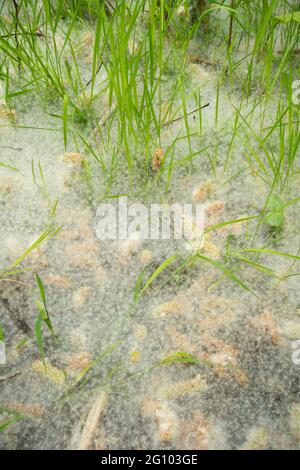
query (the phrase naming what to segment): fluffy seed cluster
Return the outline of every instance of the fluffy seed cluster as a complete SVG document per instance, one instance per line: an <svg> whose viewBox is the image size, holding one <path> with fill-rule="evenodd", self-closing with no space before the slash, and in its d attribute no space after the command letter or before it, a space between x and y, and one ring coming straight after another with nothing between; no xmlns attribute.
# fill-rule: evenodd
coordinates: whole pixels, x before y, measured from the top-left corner
<svg viewBox="0 0 300 470"><path fill-rule="evenodd" d="M168 386L160 390L160 394L164 397L168 399L175 399L181 396L187 395L189 394L198 393L205 390L207 387L206 380L199 375L197 375L191 379L184 381L175 383Z"/></svg>
<svg viewBox="0 0 300 470"><path fill-rule="evenodd" d="M54 366L46 359L45 364L45 366L41 360L37 360L32 363L32 370L37 373L47 378L53 383L59 385L60 385L64 384L65 380L65 375L63 371L59 369Z"/></svg>
<svg viewBox="0 0 300 470"><path fill-rule="evenodd" d="M208 216L214 215L215 214L223 210L224 208L224 202L222 201L214 201L205 208L205 211Z"/></svg>
<svg viewBox="0 0 300 470"><path fill-rule="evenodd" d="M210 195L213 190L215 185L214 184L212 181L205 181L198 187L194 190L193 195L193 201L194 203L198 203L202 202Z"/></svg>
<svg viewBox="0 0 300 470"><path fill-rule="evenodd" d="M211 242L206 240L204 244L203 250L205 254L209 255L212 258L216 260L220 258L220 251L218 247L214 244Z"/></svg>
<svg viewBox="0 0 300 470"><path fill-rule="evenodd" d="M158 171L161 166L163 159L163 151L161 148L157 148L154 153L152 159L152 169L154 172Z"/></svg>
<svg viewBox="0 0 300 470"><path fill-rule="evenodd" d="M84 161L84 156L77 152L66 152L63 156L64 159L76 165L82 165Z"/></svg>
<svg viewBox="0 0 300 470"><path fill-rule="evenodd" d="M0 107L0 117L7 118L11 120L15 120L16 118L16 111L13 109L12 109L5 107Z"/></svg>
<svg viewBox="0 0 300 470"><path fill-rule="evenodd" d="M185 303L183 299L177 296L173 299L164 303L158 305L153 311L153 316L156 317L163 317L169 314L178 313L185 311L188 305Z"/></svg>
<svg viewBox="0 0 300 470"><path fill-rule="evenodd" d="M135 363L139 362L141 358L141 355L139 351L135 350L133 350L132 352L131 350L130 357L132 362Z"/></svg>

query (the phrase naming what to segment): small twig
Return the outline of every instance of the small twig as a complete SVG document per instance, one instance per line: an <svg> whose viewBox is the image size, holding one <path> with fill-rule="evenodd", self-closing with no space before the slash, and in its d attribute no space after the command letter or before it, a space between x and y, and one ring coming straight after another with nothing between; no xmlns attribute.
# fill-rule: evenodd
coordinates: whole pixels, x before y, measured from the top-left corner
<svg viewBox="0 0 300 470"><path fill-rule="evenodd" d="M22 372L20 371L18 372L14 372L16 373L9 374L5 376L0 376L0 382L17 377L17 376L21 375Z"/></svg>
<svg viewBox="0 0 300 470"><path fill-rule="evenodd" d="M5 146L1 146L1 148L4 148L20 152L21 151L24 149L20 147L14 148L16 147L7 146L3 145Z"/></svg>
<svg viewBox="0 0 300 470"><path fill-rule="evenodd" d="M107 122L117 109L117 105L115 103L104 115L98 123L98 127L102 127L106 125ZM184 118L184 116L181 116L165 123L160 127L163 128L174 123L175 122L180 120ZM204 108L208 107L211 103L206 103L206 104L186 114L188 116ZM93 128L94 132L95 128Z"/></svg>
<svg viewBox="0 0 300 470"><path fill-rule="evenodd" d="M45 34L38 30L34 33L29 32L19 33L14 33L3 35L1 35L1 38L5 39L14 36L12 37L21 36L25 36L25 35L41 37L45 38Z"/></svg>
<svg viewBox="0 0 300 470"><path fill-rule="evenodd" d="M196 55L188 55L187 58L188 63L194 63L203 64L214 67L216 67L219 65L215 62L212 62L208 60L203 58L203 57Z"/></svg>
<svg viewBox="0 0 300 470"><path fill-rule="evenodd" d="M117 104L113 104L104 114L102 118L99 120L97 125L92 128L90 135L92 135L95 130L96 133L97 129L96 128L104 127L108 121L115 112L117 108Z"/></svg>
<svg viewBox="0 0 300 470"><path fill-rule="evenodd" d="M161 128L163 128L176 122L184 118L185 116L181 116L179 117L174 119L170 121L169 121L161 126ZM211 103L206 103L206 104L202 106L199 108L195 109L185 115L188 116L200 110L209 106L210 104Z"/></svg>
<svg viewBox="0 0 300 470"><path fill-rule="evenodd" d="M30 285L31 284L27 283L13 279L7 278L0 278L0 282L9 282L13 283L27 287L30 287Z"/></svg>
<svg viewBox="0 0 300 470"><path fill-rule="evenodd" d="M91 408L84 426L79 443L78 450L87 450L92 448L94 439L98 428L101 417L102 416L107 405L107 395L106 391L101 391L100 396L96 400Z"/></svg>
<svg viewBox="0 0 300 470"><path fill-rule="evenodd" d="M101 62L98 67L96 71L95 76L97 76L100 71L103 64L103 62ZM86 88L87 87L92 83L93 79L92 77L86 84Z"/></svg>
<svg viewBox="0 0 300 470"><path fill-rule="evenodd" d="M114 14L116 10L115 6L113 6L109 0L106 0L105 5L105 10L107 15L110 16Z"/></svg>
<svg viewBox="0 0 300 470"><path fill-rule="evenodd" d="M279 50L274 49L274 53L277 54L282 54L286 52L286 50L282 49L277 49ZM292 52L290 53L295 54L300 54L300 49L295 49L290 51Z"/></svg>

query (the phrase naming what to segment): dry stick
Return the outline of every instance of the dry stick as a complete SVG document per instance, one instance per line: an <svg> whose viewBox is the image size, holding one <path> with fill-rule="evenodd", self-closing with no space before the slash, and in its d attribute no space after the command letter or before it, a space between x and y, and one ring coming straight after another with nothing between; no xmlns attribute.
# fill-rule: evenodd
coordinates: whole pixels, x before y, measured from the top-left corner
<svg viewBox="0 0 300 470"><path fill-rule="evenodd" d="M103 116L98 123L99 128L100 127L105 126L106 123L112 115L113 115L117 108L117 104L115 103L112 104L112 105L106 112Z"/></svg>
<svg viewBox="0 0 300 470"><path fill-rule="evenodd" d="M103 62L101 62L98 67L96 71L95 76L97 76L100 71L103 64ZM92 83L93 79L92 77L86 84L86 88L87 87Z"/></svg>
<svg viewBox="0 0 300 470"><path fill-rule="evenodd" d="M17 376L21 375L22 372L20 371L18 372L12 373L4 376L0 376L0 382L17 377Z"/></svg>
<svg viewBox="0 0 300 470"><path fill-rule="evenodd" d="M45 34L38 30L34 33L30 32L16 33L12 33L4 35L1 35L1 38L5 39L14 36L16 39L16 36L34 36L41 37L45 38Z"/></svg>
<svg viewBox="0 0 300 470"><path fill-rule="evenodd" d="M113 5L112 5L110 1L106 0L105 5L105 10L108 16L114 15L112 14L115 13L116 9L117 8Z"/></svg>
<svg viewBox="0 0 300 470"><path fill-rule="evenodd" d="M104 115L98 123L99 128L100 127L104 127L107 122L117 109L117 104L113 104L111 107ZM160 127L163 128L174 123L175 122L180 120L184 118L186 116L181 116L165 123ZM186 114L188 116L196 112L209 106L210 104L211 103L206 103L206 104ZM95 126L92 131L92 133L95 129Z"/></svg>
<svg viewBox="0 0 300 470"><path fill-rule="evenodd" d="M198 55L188 55L187 58L188 63L195 63L204 64L210 66L217 67L218 65L216 62L212 62Z"/></svg>
<svg viewBox="0 0 300 470"><path fill-rule="evenodd" d="M0 278L0 283L3 282L9 282L21 285L26 287L30 287L30 285L31 284L27 283L13 279L9 278Z"/></svg>
<svg viewBox="0 0 300 470"><path fill-rule="evenodd" d="M17 147L17 148L9 146L7 146L3 145L5 146L0 146L2 148L4 148L20 152L21 151L24 149L21 147Z"/></svg>
<svg viewBox="0 0 300 470"><path fill-rule="evenodd" d="M179 117L174 119L170 121L169 121L161 126L161 128L163 128L176 122L184 118L185 116L181 116ZM211 103L206 103L206 104L202 106L199 108L195 109L185 115L188 116L200 110L209 106L210 104Z"/></svg>
<svg viewBox="0 0 300 470"><path fill-rule="evenodd" d="M103 127L105 126L107 122L110 118L115 112L117 108L117 104L115 102L104 114L102 118L101 118L96 126L94 126L90 133L90 138L94 132L98 132L96 128Z"/></svg>
<svg viewBox="0 0 300 470"><path fill-rule="evenodd" d="M111 108L107 111L98 123L99 128L100 127L104 127L109 119L113 115L117 108L117 104L113 104ZM169 121L161 126L161 129L165 127L174 123L175 122L180 120L184 118L184 116L181 116L181 117L173 119L174 120ZM211 103L206 103L206 104L186 114L188 116L200 110L201 109L208 107ZM95 130L95 126L91 133Z"/></svg>
<svg viewBox="0 0 300 470"><path fill-rule="evenodd" d="M279 50L274 49L274 53L278 54L282 54L286 52L284 49L277 49ZM292 50L292 53L295 54L300 54L300 49L296 49Z"/></svg>
<svg viewBox="0 0 300 470"><path fill-rule="evenodd" d="M20 46L18 37L18 33L19 15L19 6L16 0L13 0L13 3L15 11L15 32L14 34L16 45L18 52L18 69L19 75L21 72L21 67L20 50Z"/></svg>
<svg viewBox="0 0 300 470"><path fill-rule="evenodd" d="M92 407L89 413L82 432L79 445L77 450L87 450L91 448L95 437L99 422L107 404L107 395L106 391L101 391L100 395L95 402Z"/></svg>

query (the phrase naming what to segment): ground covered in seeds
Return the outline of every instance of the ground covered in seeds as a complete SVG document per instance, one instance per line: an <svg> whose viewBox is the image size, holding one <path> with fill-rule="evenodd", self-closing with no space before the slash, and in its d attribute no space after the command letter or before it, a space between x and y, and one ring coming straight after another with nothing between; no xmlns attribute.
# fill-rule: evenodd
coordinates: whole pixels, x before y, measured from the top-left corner
<svg viewBox="0 0 300 470"><path fill-rule="evenodd" d="M234 164L224 176L222 172L231 140L234 120L234 106L239 100L238 90L229 92L225 85L220 87L219 124L215 129L215 114L217 73L213 66L192 63L188 70L186 87L188 111L194 109L193 92L201 87L202 98L211 104L203 110L203 138L192 134L190 143L178 140L171 183L166 174L136 191L128 191L126 175L118 173L110 194L128 194L128 203L201 203L205 205L205 228L222 224L206 236L201 254L214 262L201 259L189 263L181 270L176 269L188 254L181 241L104 241L97 238L95 228L97 208L103 197L103 183L99 169L91 158L90 164L94 178L88 176L84 162L89 156L75 148L65 154L62 134L55 118L44 112L34 98L27 96L17 101L14 117L1 114L0 143L1 159L8 167L0 167L0 212L1 266L8 266L41 236L46 227L62 228L57 234L31 252L21 266L29 269L0 284L0 315L6 343L7 364L0 366L0 405L3 419L12 418L17 421L0 433L0 447L4 449L71 449L259 449L300 448L300 366L293 360L294 342L300 339L300 296L298 276L282 276L291 269L291 258L266 256L266 265L282 275L276 278L256 266L240 262L234 272L240 283L221 269L236 250L246 248L256 228L247 221L225 225L221 222L246 218L259 212L266 198L266 189L256 175L246 170L241 141L234 142L232 151ZM37 313L36 300L38 294L33 272L38 272L45 286L47 303L56 335L55 340L45 332L46 369L37 348L34 326ZM276 242L276 251L297 253L299 245L299 219L296 204L286 209L282 236ZM174 252L179 253L179 261L169 265L139 297L135 296L137 281L144 271L143 282ZM215 160L215 174L211 170L210 160L201 156L193 159L192 169L179 164L189 153L189 144L196 151L208 145ZM180 119L162 130L162 153L176 135L185 135L185 124ZM265 116L267 126L278 103L275 95ZM266 227L259 231L257 245L263 245L270 235ZM293 176L290 198L296 197L300 172ZM199 129L199 118L198 114L189 116L191 129ZM253 127L258 123L259 108L250 116ZM96 425L92 422L91 415L98 416ZM168 84L164 92L168 100ZM55 217L52 210L57 201Z"/></svg>

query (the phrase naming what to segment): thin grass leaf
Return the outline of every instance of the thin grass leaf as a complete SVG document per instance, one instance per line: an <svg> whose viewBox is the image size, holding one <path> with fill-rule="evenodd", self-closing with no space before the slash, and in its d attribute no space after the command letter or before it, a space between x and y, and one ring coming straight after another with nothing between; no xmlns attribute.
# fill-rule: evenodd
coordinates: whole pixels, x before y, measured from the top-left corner
<svg viewBox="0 0 300 470"><path fill-rule="evenodd" d="M180 364L185 364L202 365L211 366L211 364L209 361L201 360L191 354L184 352L179 351L172 354L168 356L164 359L157 364L161 366L165 365Z"/></svg>
<svg viewBox="0 0 300 470"><path fill-rule="evenodd" d="M17 172L19 171L17 167L1 162L0 163L0 167L3 167L11 170Z"/></svg>
<svg viewBox="0 0 300 470"><path fill-rule="evenodd" d="M5 272L10 271L12 270L22 262L31 252L39 247L44 241L48 240L53 237L60 231L61 227L55 230L53 230L52 226L48 226L46 229L36 241L16 260L6 269L0 271Z"/></svg>
<svg viewBox="0 0 300 470"><path fill-rule="evenodd" d="M42 300L42 304L39 299L36 300L36 304L40 313L40 315L43 321L51 332L53 337L55 336L54 331L50 317L47 307L46 302L45 289L43 283L41 279L37 273L35 273L36 281L39 288L40 294Z"/></svg>
<svg viewBox="0 0 300 470"><path fill-rule="evenodd" d="M68 106L69 100L68 95L64 95L63 106L63 117L62 115L63 123L63 130L64 146L65 152L67 148L68 132Z"/></svg>
<svg viewBox="0 0 300 470"><path fill-rule="evenodd" d="M26 416L12 409L5 407L0 407L0 414L7 414L12 416L12 417L4 421L0 422L0 431L2 431L11 425L21 420L26 419Z"/></svg>
<svg viewBox="0 0 300 470"><path fill-rule="evenodd" d="M44 303L45 304L46 304L45 289L42 281L38 273L35 273L36 280L38 285L41 297Z"/></svg>
<svg viewBox="0 0 300 470"><path fill-rule="evenodd" d="M47 370L45 359L45 355L43 343L42 332L42 322L43 320L41 314L39 314L36 320L35 325L35 335L39 352L44 366L45 370Z"/></svg>
<svg viewBox="0 0 300 470"><path fill-rule="evenodd" d="M98 357L90 362L87 366L82 369L73 380L70 385L66 390L64 394L65 396L67 395L75 389L79 384L83 382L83 380L92 369L93 368L98 364L108 355L114 351L122 342L121 340L115 343L114 343L107 348L104 352L100 353Z"/></svg>
<svg viewBox="0 0 300 470"><path fill-rule="evenodd" d="M162 263L152 274L148 279L139 293L139 295L140 297L143 293L155 280L165 269L177 259L177 254L173 254Z"/></svg>
<svg viewBox="0 0 300 470"><path fill-rule="evenodd" d="M3 422L0 422L0 431L4 431L7 428L19 421L24 419L26 417L20 416L15 416Z"/></svg>
<svg viewBox="0 0 300 470"><path fill-rule="evenodd" d="M294 12L279 16L275 16L275 19L283 23L289 23L293 21L300 23L300 11L294 11Z"/></svg>
<svg viewBox="0 0 300 470"><path fill-rule="evenodd" d="M222 271L232 280L242 288L247 291L254 295L256 297L258 297L256 293L251 289L243 282L236 276L234 275L232 271L220 263L212 259L207 257L200 253L197 253L196 257L205 261L220 269Z"/></svg>
<svg viewBox="0 0 300 470"><path fill-rule="evenodd" d="M293 259L298 261L299 259L300 261L300 256L294 255L287 253L279 251L269 249L257 248L250 248L248 249L240 251L243 252L259 253L264 254L270 254L285 257Z"/></svg>
<svg viewBox="0 0 300 470"><path fill-rule="evenodd" d="M216 224L206 229L205 230L206 235L212 231L213 231L228 225L234 225L232 224L242 223L250 220L257 219L257 216L250 216L248 217L241 218L239 219L235 219L219 223L220 224Z"/></svg>

